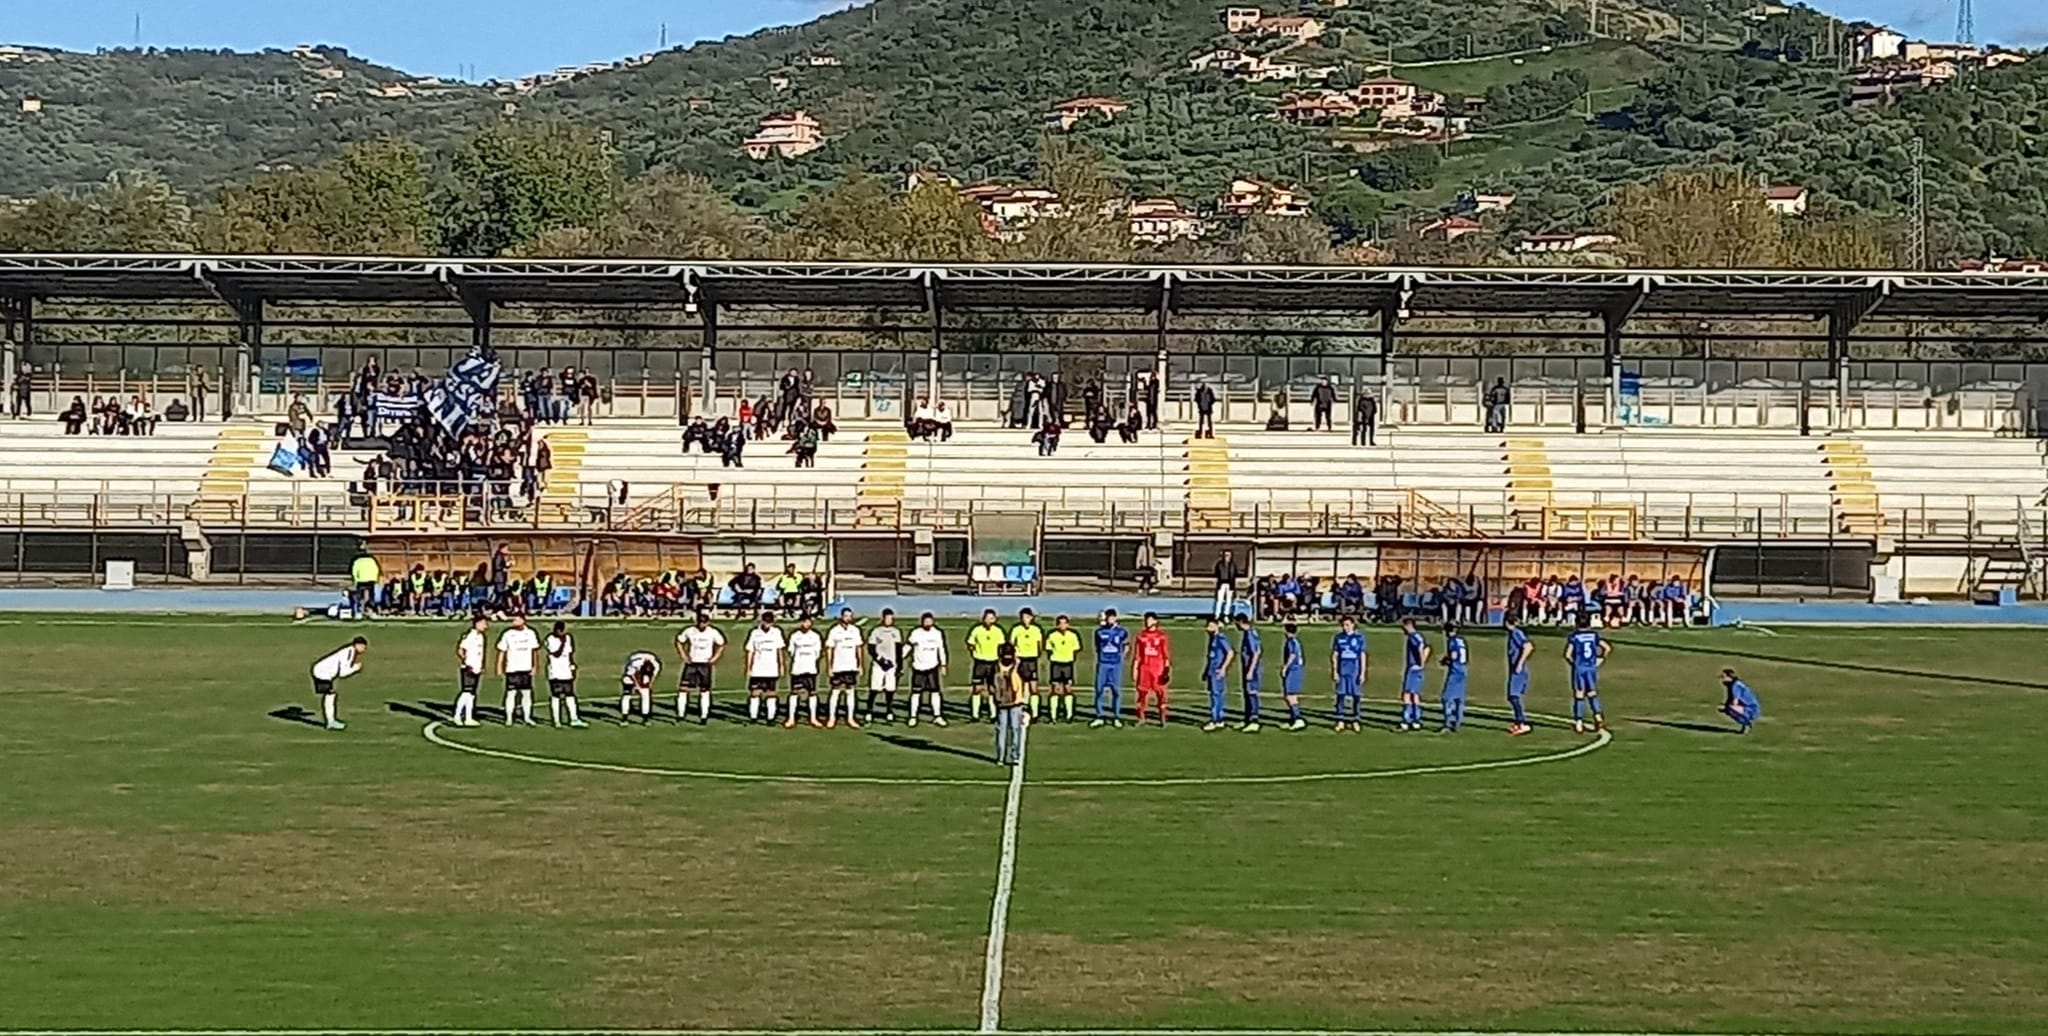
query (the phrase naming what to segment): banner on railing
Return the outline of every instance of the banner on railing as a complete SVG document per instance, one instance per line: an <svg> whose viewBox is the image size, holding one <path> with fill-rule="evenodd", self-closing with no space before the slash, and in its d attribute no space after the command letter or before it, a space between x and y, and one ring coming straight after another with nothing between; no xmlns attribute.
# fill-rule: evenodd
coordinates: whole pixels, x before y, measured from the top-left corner
<svg viewBox="0 0 2048 1036"><path fill-rule="evenodd" d="M451 369L440 385L427 389L425 402L434 419L451 435L460 436L473 418L495 408L500 366L494 352L479 346Z"/></svg>

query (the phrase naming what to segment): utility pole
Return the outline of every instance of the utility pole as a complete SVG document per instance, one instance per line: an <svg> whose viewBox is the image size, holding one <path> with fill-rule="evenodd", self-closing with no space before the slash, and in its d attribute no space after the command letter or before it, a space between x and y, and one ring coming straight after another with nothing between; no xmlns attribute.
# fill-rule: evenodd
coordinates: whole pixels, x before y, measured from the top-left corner
<svg viewBox="0 0 2048 1036"><path fill-rule="evenodd" d="M1928 268L1929 258L1928 226L1924 175L1925 159L1923 140L1916 136L1911 143L1910 153L1913 163L1911 185L1911 209L1907 240L1908 264L1913 270L1920 271Z"/></svg>
<svg viewBox="0 0 2048 1036"><path fill-rule="evenodd" d="M1589 36L1596 39L1600 36L1599 29L1600 0L1590 0Z"/></svg>
<svg viewBox="0 0 2048 1036"><path fill-rule="evenodd" d="M1958 43L1965 45L1974 45L1975 41L1974 32L1974 22L1972 0L1958 0L1957 21L1956 35Z"/></svg>

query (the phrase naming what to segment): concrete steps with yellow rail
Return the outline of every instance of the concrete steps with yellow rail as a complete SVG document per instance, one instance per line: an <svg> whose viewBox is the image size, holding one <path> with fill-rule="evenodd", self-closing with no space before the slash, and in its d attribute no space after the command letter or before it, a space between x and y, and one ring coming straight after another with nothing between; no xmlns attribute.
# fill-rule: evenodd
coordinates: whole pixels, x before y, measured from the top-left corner
<svg viewBox="0 0 2048 1036"><path fill-rule="evenodd" d="M542 504L574 504L578 497L578 489L589 444L589 431L579 428L557 428L542 430L541 435L549 448L552 467L541 496Z"/></svg>
<svg viewBox="0 0 2048 1036"><path fill-rule="evenodd" d="M1231 457L1227 440L1220 438L1203 438L1186 440L1185 466L1189 525L1196 530L1227 530L1233 525L1233 503L1231 487Z"/></svg>
<svg viewBox="0 0 2048 1036"><path fill-rule="evenodd" d="M268 461L268 455L274 447L275 431L272 427L256 424L229 424L222 427L214 442L192 511L194 518L232 520L238 515L255 470Z"/></svg>
<svg viewBox="0 0 2048 1036"><path fill-rule="evenodd" d="M1517 437L1504 440L1502 444L1503 470L1509 492L1509 500L1518 510L1541 508L1549 503L1555 487L1546 443L1543 439Z"/></svg>
<svg viewBox="0 0 2048 1036"><path fill-rule="evenodd" d="M855 525L895 525L899 522L905 491L909 458L909 441L905 432L894 430L871 432L864 443L856 501Z"/></svg>
<svg viewBox="0 0 2048 1036"><path fill-rule="evenodd" d="M1849 536L1877 539L1883 537L1884 520L1880 497L1871 469L1870 458L1862 443L1852 439L1828 439L1821 442L1818 448L1829 475L1831 491L1840 531Z"/></svg>

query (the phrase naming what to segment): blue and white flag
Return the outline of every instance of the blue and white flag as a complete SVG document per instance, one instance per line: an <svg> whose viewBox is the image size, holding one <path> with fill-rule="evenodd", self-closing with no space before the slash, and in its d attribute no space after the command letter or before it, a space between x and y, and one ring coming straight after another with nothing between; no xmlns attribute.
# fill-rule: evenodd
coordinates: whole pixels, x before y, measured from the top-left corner
<svg viewBox="0 0 2048 1036"><path fill-rule="evenodd" d="M452 367L440 385L431 387L426 392L425 403L435 420L452 436L460 436L471 420L479 415L491 412L496 406L500 366L493 355L478 349Z"/></svg>
<svg viewBox="0 0 2048 1036"><path fill-rule="evenodd" d="M372 395L370 402L370 409L378 421L403 421L408 419L422 407L422 400L417 396L377 392Z"/></svg>

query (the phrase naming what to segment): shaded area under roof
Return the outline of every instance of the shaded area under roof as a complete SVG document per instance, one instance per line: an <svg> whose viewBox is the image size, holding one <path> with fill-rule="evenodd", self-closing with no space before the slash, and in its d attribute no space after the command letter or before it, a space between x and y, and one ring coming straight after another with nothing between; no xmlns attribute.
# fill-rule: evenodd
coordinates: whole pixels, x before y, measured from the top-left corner
<svg viewBox="0 0 2048 1036"><path fill-rule="evenodd" d="M1818 318L1832 314L1850 319L2048 320L2048 276L2028 274L1788 271L1656 271L1520 268L1410 268L1120 265L713 262L661 259L468 260L383 257L253 257L178 255L0 255L0 297L138 304L224 300L293 303L462 303L466 305L709 306L737 310L1035 310L1092 313L1398 314L1415 316L1544 317L1630 316L1715 319Z"/></svg>

